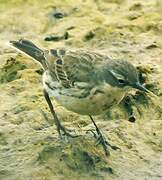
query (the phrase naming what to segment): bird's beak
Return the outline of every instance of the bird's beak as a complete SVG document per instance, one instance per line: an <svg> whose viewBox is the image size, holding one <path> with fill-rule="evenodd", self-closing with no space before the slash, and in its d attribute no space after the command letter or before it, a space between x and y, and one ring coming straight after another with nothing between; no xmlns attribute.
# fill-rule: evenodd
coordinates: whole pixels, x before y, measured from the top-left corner
<svg viewBox="0 0 162 180"><path fill-rule="evenodd" d="M149 92L143 85L138 82L136 83L132 86L136 89L138 89L145 92Z"/></svg>

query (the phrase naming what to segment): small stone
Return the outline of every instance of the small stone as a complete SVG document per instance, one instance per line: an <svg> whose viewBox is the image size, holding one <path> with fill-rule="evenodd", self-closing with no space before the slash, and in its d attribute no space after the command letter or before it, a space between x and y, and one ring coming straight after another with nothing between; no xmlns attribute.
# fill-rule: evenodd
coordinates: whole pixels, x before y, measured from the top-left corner
<svg viewBox="0 0 162 180"><path fill-rule="evenodd" d="M64 39L68 39L69 38L69 34L70 33L66 32L64 34Z"/></svg>
<svg viewBox="0 0 162 180"><path fill-rule="evenodd" d="M133 11L137 10L141 10L142 8L142 4L140 3L136 3L134 4L128 9L132 11L133 9Z"/></svg>
<svg viewBox="0 0 162 180"><path fill-rule="evenodd" d="M151 49L159 47L154 43L149 45L145 48L147 49Z"/></svg>
<svg viewBox="0 0 162 180"><path fill-rule="evenodd" d="M46 39L43 40L48 41L57 41L61 40L61 37L56 35L50 35L44 38Z"/></svg>
<svg viewBox="0 0 162 180"><path fill-rule="evenodd" d="M128 16L129 21L130 20L134 20L140 17L142 15L139 13L135 12L131 12Z"/></svg>
<svg viewBox="0 0 162 180"><path fill-rule="evenodd" d="M64 16L64 14L60 12L54 12L53 15L54 18L59 19L63 18Z"/></svg>
<svg viewBox="0 0 162 180"><path fill-rule="evenodd" d="M89 31L85 36L84 38L86 42L87 41L88 41L92 39L93 37L94 39L95 33L93 31Z"/></svg>
<svg viewBox="0 0 162 180"><path fill-rule="evenodd" d="M69 37L69 33L66 31L63 35L59 35L55 34L49 35L43 39L46 41L59 41L65 39L66 41Z"/></svg>

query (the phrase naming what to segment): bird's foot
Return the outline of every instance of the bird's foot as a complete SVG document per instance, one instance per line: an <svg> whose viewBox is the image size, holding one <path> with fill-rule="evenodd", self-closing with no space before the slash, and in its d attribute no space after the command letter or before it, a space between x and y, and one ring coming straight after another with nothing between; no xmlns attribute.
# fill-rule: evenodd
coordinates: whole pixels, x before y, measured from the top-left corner
<svg viewBox="0 0 162 180"><path fill-rule="evenodd" d="M103 148L106 156L109 156L110 154L109 147L114 150L122 150L120 148L114 145L111 145L101 132L98 128L95 133L93 130L89 130L93 133L93 135L96 140L96 145L102 145Z"/></svg>
<svg viewBox="0 0 162 180"><path fill-rule="evenodd" d="M79 137L79 135L71 134L71 131L73 130L66 129L63 125L59 124L57 127L57 130L61 139L62 139L66 136L67 137L74 138Z"/></svg>

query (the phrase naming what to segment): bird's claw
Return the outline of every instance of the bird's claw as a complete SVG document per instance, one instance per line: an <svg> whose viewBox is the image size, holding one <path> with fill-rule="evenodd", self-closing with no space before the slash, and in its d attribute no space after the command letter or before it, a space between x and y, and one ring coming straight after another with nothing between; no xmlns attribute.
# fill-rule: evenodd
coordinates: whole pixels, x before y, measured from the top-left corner
<svg viewBox="0 0 162 180"><path fill-rule="evenodd" d="M107 146L109 146L109 144L105 137L102 135L100 136L99 134L97 138L97 133L96 135L96 146L100 145L98 144L103 144L103 143Z"/></svg>
<svg viewBox="0 0 162 180"><path fill-rule="evenodd" d="M86 131L86 133L90 133L88 132L92 133L94 138L97 139L97 135L95 131L95 130L90 129Z"/></svg>
<svg viewBox="0 0 162 180"><path fill-rule="evenodd" d="M57 129L59 133L60 138L63 139L63 137L68 136L66 137L74 138L79 137L79 135L75 135L70 133L72 131L70 130L65 128L64 126L60 125L57 127Z"/></svg>
<svg viewBox="0 0 162 180"><path fill-rule="evenodd" d="M106 141L106 144L110 147L112 148L110 149L116 150L120 150L121 152L121 148L117 147L119 146L112 145Z"/></svg>
<svg viewBox="0 0 162 180"><path fill-rule="evenodd" d="M101 145L102 145L102 146L104 150L106 155L110 155L109 148L109 147L114 150L122 150L120 148L114 145L111 145L102 134L101 132L99 133L94 132L94 130L87 130L90 131L93 135L93 136L96 140L96 146Z"/></svg>

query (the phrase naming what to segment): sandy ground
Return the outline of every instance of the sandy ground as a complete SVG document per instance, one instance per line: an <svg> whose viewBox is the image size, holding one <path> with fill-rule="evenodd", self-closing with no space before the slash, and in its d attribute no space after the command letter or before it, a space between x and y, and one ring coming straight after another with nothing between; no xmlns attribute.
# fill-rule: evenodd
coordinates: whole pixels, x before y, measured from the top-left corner
<svg viewBox="0 0 162 180"><path fill-rule="evenodd" d="M26 1L20 0L0 0L0 102L0 180L36 180L95 179L140 180L162 180L162 110L160 102L162 99L162 4L161 0L75 0L52 0L47 1L31 0ZM131 104L136 118L134 123L128 121L129 111L122 103L117 107L98 117L94 117L98 125L110 142L121 148L121 151L117 151L111 150L111 157L106 157L103 152L102 147L96 146L95 141L91 134L86 134L86 130L93 129L90 119L85 116L81 116L68 111L54 101L58 115L65 126L75 129L77 134L82 134L82 136L74 139L69 139L59 140L48 109L42 93L41 78L42 71L41 67L30 59L18 53L7 45L8 40L13 40L26 37L44 48L53 48L57 47L78 48L80 47L98 49L107 53L114 58L126 59L136 65L142 74L141 80L145 83L147 88L158 96L154 100L139 92L130 92L129 96L133 103ZM52 38L53 36L53 41L46 41Z"/></svg>

